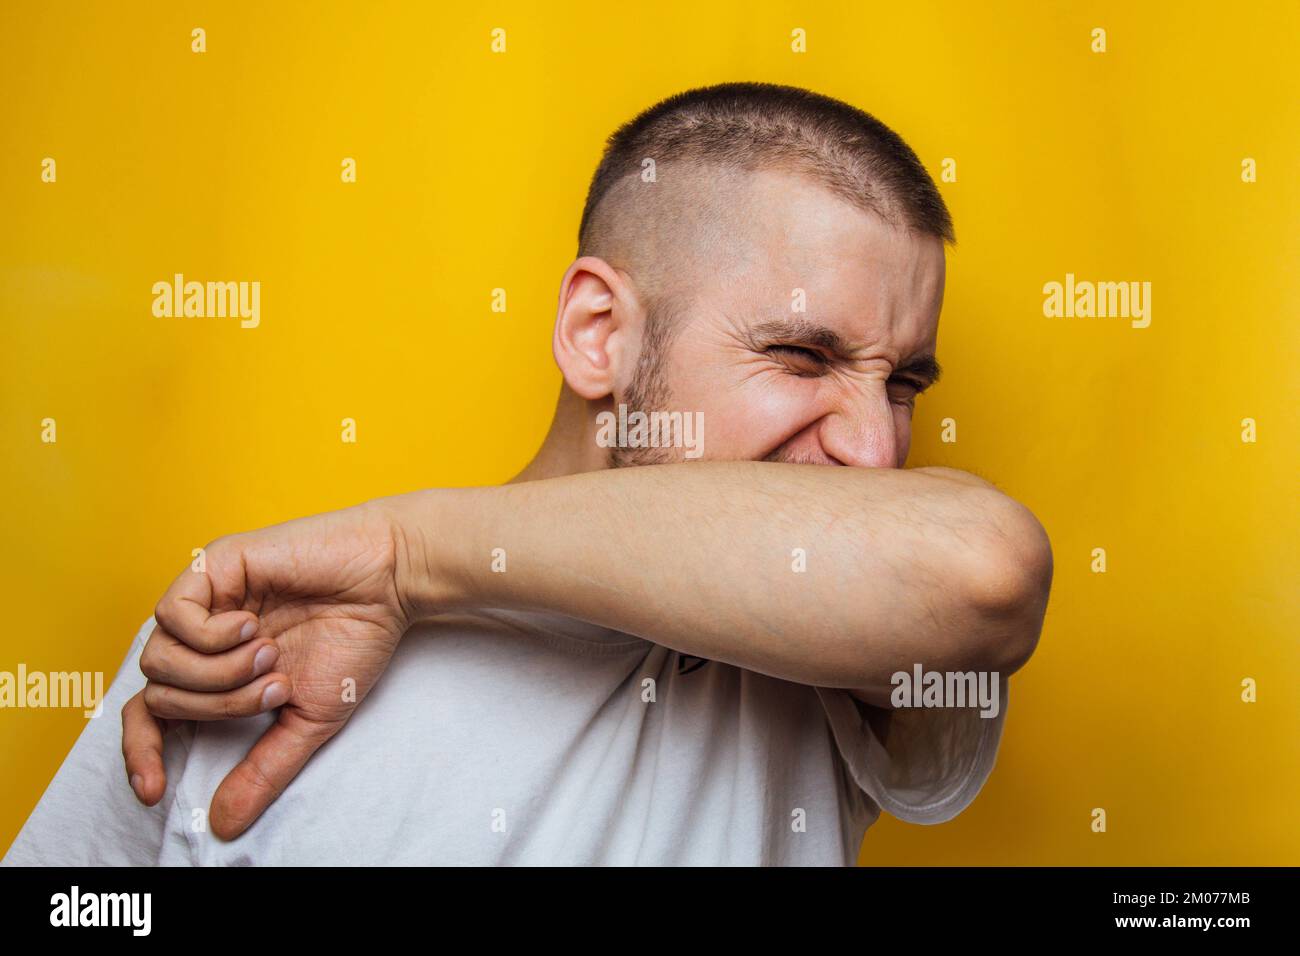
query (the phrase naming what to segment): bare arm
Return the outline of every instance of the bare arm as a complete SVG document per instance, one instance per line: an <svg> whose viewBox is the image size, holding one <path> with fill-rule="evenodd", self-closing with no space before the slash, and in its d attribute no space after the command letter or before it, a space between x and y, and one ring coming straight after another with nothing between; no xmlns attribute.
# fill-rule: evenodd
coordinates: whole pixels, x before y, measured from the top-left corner
<svg viewBox="0 0 1300 956"><path fill-rule="evenodd" d="M140 659L149 683L122 710L126 770L139 799L151 805L163 796L162 733L165 719L218 720L276 710L279 716L216 790L209 819L213 833L231 839L258 818L320 746L340 730L385 669L402 635L414 621L459 607L487 606L550 610L641 636L673 649L801 683L847 688L868 703L887 708L891 674L901 669L1014 671L1030 655L1039 633L1051 577L1051 554L1043 529L1028 511L976 477L944 469L900 470L721 461L621 469L500 487L417 492L220 539L207 546L205 571L184 570L155 609L157 625ZM337 693L345 679L357 689L352 697ZM504 573L493 572L494 553L505 561Z"/></svg>
<svg viewBox="0 0 1300 956"><path fill-rule="evenodd" d="M853 689L866 702L887 707L891 674L919 662L929 669L1014 671L1029 657L1039 634L1051 579L1051 550L1042 527L1028 510L974 476L947 469L861 469L730 461L620 469L499 487L422 492L391 499L403 530L406 580L415 616L459 605L555 611L639 636L676 650L802 683ZM494 549L504 558L505 572L492 571ZM798 548L804 552L807 570L798 571Z"/></svg>

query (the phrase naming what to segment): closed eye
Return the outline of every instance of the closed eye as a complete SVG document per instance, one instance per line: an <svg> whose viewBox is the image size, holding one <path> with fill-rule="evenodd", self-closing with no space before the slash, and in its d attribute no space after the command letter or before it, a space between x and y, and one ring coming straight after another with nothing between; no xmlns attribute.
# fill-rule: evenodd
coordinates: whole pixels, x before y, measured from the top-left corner
<svg viewBox="0 0 1300 956"><path fill-rule="evenodd" d="M764 351L768 353L778 355L787 365L801 366L795 370L800 374L816 374L823 370L829 364L827 358L821 353L805 347L785 344L769 345Z"/></svg>
<svg viewBox="0 0 1300 956"><path fill-rule="evenodd" d="M899 405L910 407L914 404L917 397L924 392L930 383L918 381L914 379L902 377L891 378L889 385L890 400Z"/></svg>
<svg viewBox="0 0 1300 956"><path fill-rule="evenodd" d="M899 377L890 380L890 384L898 385L912 390L914 393L919 394L927 390L931 383L910 378Z"/></svg>

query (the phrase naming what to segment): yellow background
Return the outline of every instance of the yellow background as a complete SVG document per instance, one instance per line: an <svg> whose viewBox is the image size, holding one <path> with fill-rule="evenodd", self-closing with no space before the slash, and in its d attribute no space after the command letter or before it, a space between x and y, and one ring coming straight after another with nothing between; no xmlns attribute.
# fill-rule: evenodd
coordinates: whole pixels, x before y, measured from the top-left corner
<svg viewBox="0 0 1300 956"><path fill-rule="evenodd" d="M213 537L420 486L501 482L522 466L544 434L559 380L548 349L558 283L573 254L583 196L606 135L649 103L691 86L741 78L793 83L837 96L874 113L905 136L937 179L942 157L957 159L958 182L941 185L958 225L939 349L948 375L920 404L912 463L965 467L993 480L1040 515L1053 539L1057 574L1042 644L1015 684L998 768L977 802L952 824L917 828L884 817L867 835L862 859L881 864L1300 864L1299 623L1295 596L1300 132L1296 4L954 3L853 4L656 2L643 4L6 3L0 18L0 437L3 441L0 670L114 670L168 581ZM0 710L0 848L8 846L84 724L79 711ZM178 271L193 279L262 282L262 326L244 331L235 319L153 318L151 285ZM1041 286L1070 272L1080 279L1153 282L1153 324L1140 331L1121 319L1045 319ZM491 288L508 289L508 314L489 311ZM489 52L489 30L507 29L507 54ZM958 421L957 444L938 442L943 417ZM342 418L358 420L358 444L340 442ZM58 444L41 444L40 421L57 419ZM340 183L340 161L357 159L358 183ZM1108 30L1108 52L1090 52L1092 27ZM1242 678L1258 680L1258 703L1240 702ZM808 53L790 52L792 28L807 29ZM1107 809L1108 833L1090 832L1092 808ZM1257 419L1259 442L1241 442L1240 420ZM207 29L207 53L191 53L191 28ZM1242 158L1258 160L1258 183L1241 182ZM1107 549L1108 572L1089 571L1094 547ZM45 156L57 159L57 184L40 182Z"/></svg>

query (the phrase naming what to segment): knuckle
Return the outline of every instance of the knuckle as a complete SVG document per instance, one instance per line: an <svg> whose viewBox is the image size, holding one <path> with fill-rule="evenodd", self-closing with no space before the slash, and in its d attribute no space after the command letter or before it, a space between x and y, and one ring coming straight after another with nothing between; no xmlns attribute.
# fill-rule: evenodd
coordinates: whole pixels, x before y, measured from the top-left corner
<svg viewBox="0 0 1300 956"><path fill-rule="evenodd" d="M168 696L167 688L151 680L146 686L143 692L143 701L148 711L156 716L163 717L170 716L167 712L168 706Z"/></svg>
<svg viewBox="0 0 1300 956"><path fill-rule="evenodd" d="M161 651L152 639L147 644L140 658L139 665L141 672L150 679L158 679L162 677Z"/></svg>
<svg viewBox="0 0 1300 956"><path fill-rule="evenodd" d="M205 547L209 559L215 558L219 560L229 558L237 549L237 534L228 534L217 537Z"/></svg>
<svg viewBox="0 0 1300 956"><path fill-rule="evenodd" d="M248 784L256 790L275 796L279 796L279 791L269 778L257 764L250 761L246 765L246 772L245 777Z"/></svg>

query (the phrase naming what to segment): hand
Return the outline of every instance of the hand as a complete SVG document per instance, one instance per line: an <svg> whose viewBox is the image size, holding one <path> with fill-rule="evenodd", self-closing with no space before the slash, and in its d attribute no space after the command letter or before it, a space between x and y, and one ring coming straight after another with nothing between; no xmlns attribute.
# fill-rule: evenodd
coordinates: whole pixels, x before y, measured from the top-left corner
<svg viewBox="0 0 1300 956"><path fill-rule="evenodd" d="M247 716L280 707L278 719L220 785L213 798L209 818L210 830L225 840L238 836L276 799L316 750L339 731L384 671L413 616L412 605L402 591L407 542L395 512L383 502L372 503L219 539L205 549L206 571L186 570L174 581L155 609L156 627L141 656L141 668L150 681L123 709L123 754L132 787L140 801L153 806L162 796L166 785L161 738L175 720L215 720Z"/></svg>

